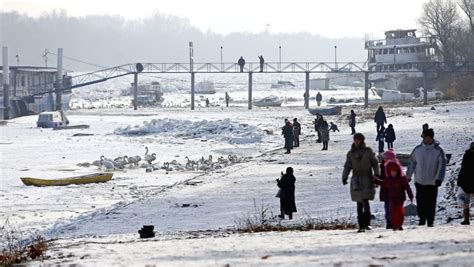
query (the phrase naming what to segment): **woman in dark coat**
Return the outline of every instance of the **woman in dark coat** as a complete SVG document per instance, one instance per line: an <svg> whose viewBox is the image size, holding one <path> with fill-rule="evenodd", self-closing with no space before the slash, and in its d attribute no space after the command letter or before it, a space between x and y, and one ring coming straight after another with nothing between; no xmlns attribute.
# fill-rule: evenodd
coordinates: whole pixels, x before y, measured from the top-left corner
<svg viewBox="0 0 474 267"><path fill-rule="evenodd" d="M349 125L351 128L351 135L353 135L357 132L355 130L356 122L356 116L357 116L353 110L349 111L351 112L349 116Z"/></svg>
<svg viewBox="0 0 474 267"><path fill-rule="evenodd" d="M392 124L389 124L386 130L385 131L385 140L387 143L387 148L389 149L393 149L393 143L396 139L396 137L394 129Z"/></svg>
<svg viewBox="0 0 474 267"><path fill-rule="evenodd" d="M293 149L293 143L294 139L293 130L293 126L286 118L285 121L285 125L282 129L282 135L284 136L285 140L285 149L288 150L284 153L289 154L291 153L291 149Z"/></svg>
<svg viewBox="0 0 474 267"><path fill-rule="evenodd" d="M282 175L281 179L277 179L277 185L281 190L279 198L280 198L280 208L281 214L278 216L283 219L285 214L288 215L290 220L292 219L292 213L297 211L295 203L295 183L296 179L293 174L293 168L289 166L286 170L286 174Z"/></svg>
<svg viewBox="0 0 474 267"><path fill-rule="evenodd" d="M380 128L384 127L384 124L387 123L386 116L382 106L379 106L379 107L376 112L374 118L374 122L376 122L377 132L381 131L380 130Z"/></svg>
<svg viewBox="0 0 474 267"><path fill-rule="evenodd" d="M464 220L460 223L466 225L470 225L470 198L474 193L474 175L473 177L474 169L474 142L472 142L469 149L465 153L462 160L461 164L461 168L458 177L457 186L458 184L458 199L459 203L463 208L463 216Z"/></svg>

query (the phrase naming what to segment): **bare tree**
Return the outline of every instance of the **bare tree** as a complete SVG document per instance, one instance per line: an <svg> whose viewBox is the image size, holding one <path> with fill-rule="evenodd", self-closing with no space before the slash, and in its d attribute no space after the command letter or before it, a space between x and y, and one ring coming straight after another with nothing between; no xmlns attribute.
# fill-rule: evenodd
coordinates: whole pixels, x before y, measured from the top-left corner
<svg viewBox="0 0 474 267"><path fill-rule="evenodd" d="M467 16L468 18L471 32L474 33L474 0L458 0L457 3L459 6Z"/></svg>
<svg viewBox="0 0 474 267"><path fill-rule="evenodd" d="M423 5L423 14L419 21L425 32L430 35L436 36L439 42L439 48L445 62L453 62L456 58L456 54L454 50L456 39L455 41L456 30L460 24L460 18L456 4L453 0L432 0Z"/></svg>

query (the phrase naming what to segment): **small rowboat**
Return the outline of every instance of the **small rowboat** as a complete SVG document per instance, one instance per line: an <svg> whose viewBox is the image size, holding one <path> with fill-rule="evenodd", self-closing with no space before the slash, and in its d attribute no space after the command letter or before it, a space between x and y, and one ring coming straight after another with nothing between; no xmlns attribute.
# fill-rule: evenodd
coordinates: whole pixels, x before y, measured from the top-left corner
<svg viewBox="0 0 474 267"><path fill-rule="evenodd" d="M28 177L22 177L20 178L25 185L44 186L62 186L74 184L80 184L97 183L106 182L112 179L113 173L96 173L92 174L78 176L65 178L51 179L44 179Z"/></svg>
<svg viewBox="0 0 474 267"><path fill-rule="evenodd" d="M308 110L312 115L316 115L318 113L322 115L340 115L342 110L342 107L340 106L336 106L334 107L324 108L320 108L308 109Z"/></svg>

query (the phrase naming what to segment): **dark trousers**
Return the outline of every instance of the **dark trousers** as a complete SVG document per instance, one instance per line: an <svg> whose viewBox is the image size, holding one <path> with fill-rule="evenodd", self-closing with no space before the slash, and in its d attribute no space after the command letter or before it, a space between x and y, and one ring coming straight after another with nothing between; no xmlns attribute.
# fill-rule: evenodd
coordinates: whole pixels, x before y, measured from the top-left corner
<svg viewBox="0 0 474 267"><path fill-rule="evenodd" d="M299 134L294 134L294 147L299 147L300 140L299 139Z"/></svg>
<svg viewBox="0 0 474 267"><path fill-rule="evenodd" d="M370 209L369 200L364 200L361 202L357 202L357 217L360 230L361 229L363 229L367 228L370 224Z"/></svg>
<svg viewBox="0 0 474 267"><path fill-rule="evenodd" d="M384 125L384 123L377 123L377 132L378 134L380 130Z"/></svg>
<svg viewBox="0 0 474 267"><path fill-rule="evenodd" d="M383 153L384 151L384 142L382 141L378 141L378 151L379 153Z"/></svg>
<svg viewBox="0 0 474 267"><path fill-rule="evenodd" d="M387 142L387 149L393 149L393 142Z"/></svg>
<svg viewBox="0 0 474 267"><path fill-rule="evenodd" d="M355 126L351 126L351 129L352 133L350 134L355 134L356 133L355 128Z"/></svg>
<svg viewBox="0 0 474 267"><path fill-rule="evenodd" d="M319 143L322 142L321 139L321 132L318 130L316 130L317 134L317 141L315 141Z"/></svg>
<svg viewBox="0 0 474 267"><path fill-rule="evenodd" d="M328 150L328 141L323 141L323 150Z"/></svg>
<svg viewBox="0 0 474 267"><path fill-rule="evenodd" d="M391 216L390 205L389 201L385 201L384 203L385 217L387 226L391 228L392 227L391 220Z"/></svg>
<svg viewBox="0 0 474 267"><path fill-rule="evenodd" d="M433 224L436 210L436 207L438 188L436 185L422 185L415 182L416 192L417 209L419 220L420 218L420 224L425 224L426 220L429 225Z"/></svg>

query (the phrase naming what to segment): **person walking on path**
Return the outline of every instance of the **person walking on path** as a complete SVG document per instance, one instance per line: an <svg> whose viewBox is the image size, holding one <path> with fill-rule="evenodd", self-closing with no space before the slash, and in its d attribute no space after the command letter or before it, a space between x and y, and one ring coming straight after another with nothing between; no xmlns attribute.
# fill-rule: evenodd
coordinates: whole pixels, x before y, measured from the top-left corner
<svg viewBox="0 0 474 267"><path fill-rule="evenodd" d="M474 195L474 142L471 142L470 147L465 153L463 157L457 183L458 187L457 197L459 205L463 208L463 221L460 223L463 225L470 225L470 200Z"/></svg>
<svg viewBox="0 0 474 267"><path fill-rule="evenodd" d="M299 147L299 137L301 133L301 125L297 120L297 118L294 118L293 121L293 127L294 143L294 147Z"/></svg>
<svg viewBox="0 0 474 267"><path fill-rule="evenodd" d="M314 122L315 126L315 130L317 133L317 143L321 143L321 133L320 128L321 128L324 121L324 119L322 115L318 113L316 113L316 118Z"/></svg>
<svg viewBox="0 0 474 267"><path fill-rule="evenodd" d="M343 185L347 185L349 173L352 171L352 176L350 182L350 192L352 201L357 202L357 216L359 227L359 232L365 232L365 230L370 230L370 221L371 217L369 200L373 200L375 195L375 188L372 182L374 175L378 177L380 173L379 172L378 161L372 149L365 144L365 139L364 135L360 133L356 133L353 137L353 143L348 153L347 153L342 176L342 181Z"/></svg>
<svg viewBox="0 0 474 267"><path fill-rule="evenodd" d="M334 132L340 132L337 126L337 125L332 122L330 122L330 125L329 130L333 131Z"/></svg>
<svg viewBox="0 0 474 267"><path fill-rule="evenodd" d="M411 177L415 175L416 198L417 204L417 209L419 220L419 225L424 225L427 223L428 227L433 227L434 220L435 216L438 188L442 183L445 176L446 168L446 159L444 151L436 140L434 140L434 130L430 128L423 132L422 136L423 140L421 144L415 147L412 152L410 158L407 173L408 180L411 181Z"/></svg>
<svg viewBox="0 0 474 267"><path fill-rule="evenodd" d="M297 211L295 203L295 183L296 179L293 174L293 168L288 166L284 175L282 171L282 175L281 178L276 180L277 184L280 189L276 196L280 198L280 215L277 216L283 220L285 215L288 215L290 220L293 218L293 213Z"/></svg>
<svg viewBox="0 0 474 267"><path fill-rule="evenodd" d="M264 60L263 55L260 55L259 57L258 55L260 67L260 72L263 72L264 66Z"/></svg>
<svg viewBox="0 0 474 267"><path fill-rule="evenodd" d="M243 57L244 56L241 56L238 61L238 65L240 66L240 72L243 72L244 71L245 61Z"/></svg>
<svg viewBox="0 0 474 267"><path fill-rule="evenodd" d="M388 189L385 187L381 187L379 193L379 198L381 202L384 202L384 206L386 225L386 229L393 229L391 221L391 216L389 200L388 195ZM396 160L396 154L393 150L389 149L383 154L383 156L382 160L380 164L380 180L385 180L386 176L385 167L385 163L391 160Z"/></svg>
<svg viewBox="0 0 474 267"><path fill-rule="evenodd" d="M294 137L293 132L293 126L289 121L288 119L285 119L285 125L282 129L282 135L283 135L285 140L285 144L284 148L286 149L286 154L290 154L291 153L291 149L293 149L293 141Z"/></svg>
<svg viewBox="0 0 474 267"><path fill-rule="evenodd" d="M317 106L320 106L321 105L322 97L321 93L319 91L316 96Z"/></svg>
<svg viewBox="0 0 474 267"><path fill-rule="evenodd" d="M396 137L394 129L392 124L389 124L386 130L385 131L385 140L387 144L387 149L393 149L393 143L396 139Z"/></svg>
<svg viewBox="0 0 474 267"><path fill-rule="evenodd" d="M355 130L356 122L356 116L357 116L354 111L355 110L351 110L350 113L350 115L348 117L349 121L349 125L351 128L351 135L353 135L357 132Z"/></svg>
<svg viewBox="0 0 474 267"><path fill-rule="evenodd" d="M228 93L226 91L225 95L225 99L226 107L230 106L229 105L230 97Z"/></svg>
<svg viewBox="0 0 474 267"><path fill-rule="evenodd" d="M322 124L319 131L321 132L321 140L323 144L323 146L322 150L328 150L328 143L330 139L329 126L327 122L328 121L323 120Z"/></svg>
<svg viewBox="0 0 474 267"><path fill-rule="evenodd" d="M378 141L378 151L380 154L384 152L385 133L385 128L382 126L379 131L376 137L376 141Z"/></svg>
<svg viewBox="0 0 474 267"><path fill-rule="evenodd" d="M377 134L380 130L380 128L384 127L384 124L387 123L386 116L382 106L381 107L380 105L375 114L374 121L376 122Z"/></svg>
<svg viewBox="0 0 474 267"><path fill-rule="evenodd" d="M407 178L403 174L402 168L398 160L388 160L385 164L385 180L377 179L373 181L378 184L379 184L386 189L388 194L390 215L391 221L391 225L394 231L399 230L403 230L402 226L404 221L404 203L406 199L406 192L411 202L413 201L413 194L408 182Z"/></svg>

